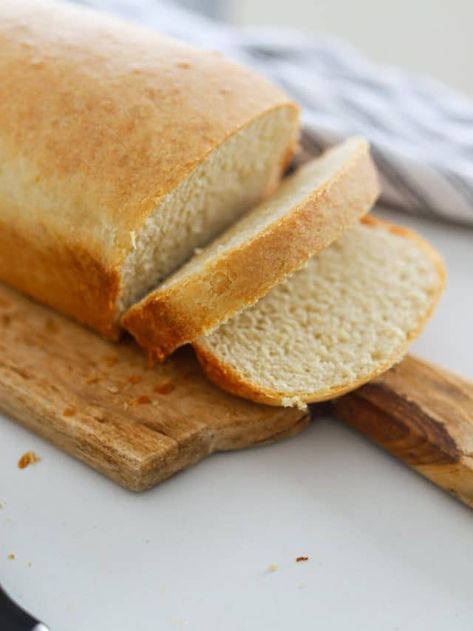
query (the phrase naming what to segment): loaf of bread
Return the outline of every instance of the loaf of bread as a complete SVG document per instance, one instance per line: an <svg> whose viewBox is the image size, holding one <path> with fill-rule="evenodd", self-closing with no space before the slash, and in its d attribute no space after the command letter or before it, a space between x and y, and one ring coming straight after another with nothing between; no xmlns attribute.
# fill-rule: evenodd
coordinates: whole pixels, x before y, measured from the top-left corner
<svg viewBox="0 0 473 631"><path fill-rule="evenodd" d="M188 259L197 247L204 246L274 188L297 143L298 109L280 89L246 69L225 60L220 54L202 51L85 9L43 0L1 0L0 15L0 279L112 338L116 337L122 313Z"/></svg>
<svg viewBox="0 0 473 631"><path fill-rule="evenodd" d="M336 397L360 386L386 370L402 358L410 342L419 334L437 303L444 285L445 271L441 258L433 248L413 232L366 217L359 224L309 262L307 266L273 289L255 305L238 315L209 335L193 342L197 355L210 379L229 392L257 401L273 405L299 406Z"/></svg>
<svg viewBox="0 0 473 631"><path fill-rule="evenodd" d="M123 320L124 325L152 357L162 360L178 347L205 334L243 309L253 304L289 274L302 266L306 260L329 245L371 208L379 192L376 170L370 156L368 142L364 139L355 137L335 146L320 157L311 161L285 180L274 194L246 215L170 277L157 289L140 302L129 309Z"/></svg>

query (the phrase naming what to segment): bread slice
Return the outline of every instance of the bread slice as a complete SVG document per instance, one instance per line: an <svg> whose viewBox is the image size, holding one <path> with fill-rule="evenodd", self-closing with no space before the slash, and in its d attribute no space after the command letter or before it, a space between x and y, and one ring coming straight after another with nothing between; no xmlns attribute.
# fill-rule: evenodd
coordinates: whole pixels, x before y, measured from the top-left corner
<svg viewBox="0 0 473 631"><path fill-rule="evenodd" d="M284 168L296 148L298 133L298 108L283 91L252 71L229 61L217 52L203 51L83 7L47 0L0 0L0 280L112 337L117 336L121 314L193 255L194 249L205 245L274 189Z"/></svg>
<svg viewBox="0 0 473 631"><path fill-rule="evenodd" d="M421 331L436 305L444 285L445 271L440 257L433 248L413 232L366 217L362 222L308 263L306 267L278 286L254 306L238 315L213 333L194 342L194 348L205 371L211 380L226 390L249 399L273 405L298 406L335 397L354 389L388 369L402 358L409 344Z"/></svg>
<svg viewBox="0 0 473 631"><path fill-rule="evenodd" d="M371 208L379 192L376 170L371 160L367 141L361 138L352 138L328 151L321 157L310 162L286 179L275 194L256 208L170 277L157 289L126 313L122 323L152 356L162 360L178 347L201 336L246 307L253 304L286 276L299 268L307 259L329 245Z"/></svg>

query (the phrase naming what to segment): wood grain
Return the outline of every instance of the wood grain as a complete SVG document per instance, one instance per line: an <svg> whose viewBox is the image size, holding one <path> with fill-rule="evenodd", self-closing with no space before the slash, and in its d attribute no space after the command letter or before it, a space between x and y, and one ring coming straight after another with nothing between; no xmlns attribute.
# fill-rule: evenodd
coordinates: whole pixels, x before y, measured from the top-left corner
<svg viewBox="0 0 473 631"><path fill-rule="evenodd" d="M473 508L473 383L433 365L412 356L407 356L401 363L363 387L332 402L332 412L398 458L469 506Z"/></svg>
<svg viewBox="0 0 473 631"><path fill-rule="evenodd" d="M150 369L142 352L129 340L115 346L59 315L0 285L0 409L27 427L127 488L137 492L147 489L216 451L238 449L288 436L303 429L309 422L308 415L298 410L273 408L248 402L222 392L204 378L191 351L185 348L162 366Z"/></svg>

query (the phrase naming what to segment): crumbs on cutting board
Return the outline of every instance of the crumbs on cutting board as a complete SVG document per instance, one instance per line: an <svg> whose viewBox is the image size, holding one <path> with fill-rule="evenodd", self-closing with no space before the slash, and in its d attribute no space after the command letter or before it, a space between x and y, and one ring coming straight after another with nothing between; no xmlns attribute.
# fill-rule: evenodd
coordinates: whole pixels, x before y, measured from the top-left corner
<svg viewBox="0 0 473 631"><path fill-rule="evenodd" d="M309 556L305 556L299 556L295 558L296 563L307 562L309 560Z"/></svg>
<svg viewBox="0 0 473 631"><path fill-rule="evenodd" d="M164 395L171 393L175 388L175 385L169 380L168 380L157 384L154 388L154 391L159 394Z"/></svg>
<svg viewBox="0 0 473 631"><path fill-rule="evenodd" d="M99 382L100 381L100 377L95 374L93 375L88 375L90 376L86 377L85 382L88 384L94 384Z"/></svg>
<svg viewBox="0 0 473 631"><path fill-rule="evenodd" d="M119 362L119 358L115 355L107 355L102 358L103 362L109 367L113 367L114 366Z"/></svg>
<svg viewBox="0 0 473 631"><path fill-rule="evenodd" d="M9 553L7 557L8 560L15 560L16 558L15 554L13 553Z"/></svg>
<svg viewBox="0 0 473 631"><path fill-rule="evenodd" d="M40 461L40 457L33 451L28 451L23 454L18 461L17 465L19 469L25 469L30 465L35 464Z"/></svg>
<svg viewBox="0 0 473 631"><path fill-rule="evenodd" d="M50 333L55 334L59 332L59 327L56 321L51 318L47 318L45 322L45 326L46 330Z"/></svg>

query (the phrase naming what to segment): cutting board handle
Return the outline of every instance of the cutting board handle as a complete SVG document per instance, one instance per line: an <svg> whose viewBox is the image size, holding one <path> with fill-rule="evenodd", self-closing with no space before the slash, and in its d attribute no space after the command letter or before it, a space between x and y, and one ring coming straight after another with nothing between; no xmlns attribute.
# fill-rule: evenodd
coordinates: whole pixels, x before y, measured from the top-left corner
<svg viewBox="0 0 473 631"><path fill-rule="evenodd" d="M452 494L467 505L473 508L473 383L431 364L412 356L407 356L404 360L387 372L361 388L332 402L332 409L335 415L442 488Z"/></svg>

